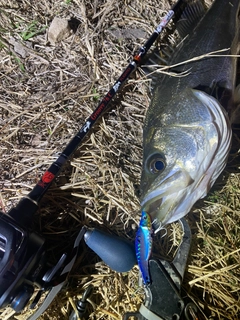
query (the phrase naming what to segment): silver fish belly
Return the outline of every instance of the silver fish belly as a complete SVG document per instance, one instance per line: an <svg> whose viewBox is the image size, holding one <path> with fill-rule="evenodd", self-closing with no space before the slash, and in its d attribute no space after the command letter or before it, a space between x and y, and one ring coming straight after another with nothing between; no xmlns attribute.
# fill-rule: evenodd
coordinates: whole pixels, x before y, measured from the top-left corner
<svg viewBox="0 0 240 320"><path fill-rule="evenodd" d="M231 126L228 115L225 110L231 105L235 85L236 59L225 55L236 55L239 50L239 21L238 17L239 9L239 1L234 0L230 3L223 0L216 0L212 6L189 35L174 55L170 63L172 65L181 64L169 70L178 73L189 71L188 75L182 77L158 76L155 80L155 86L150 106L146 116L143 134L143 167L141 181L141 210L149 213L156 229L160 228L183 217L189 212L196 201L205 196L214 183L226 164L231 145ZM200 60L195 60L188 63L183 62L198 56L223 49L227 50L218 53L218 57L208 56Z"/></svg>

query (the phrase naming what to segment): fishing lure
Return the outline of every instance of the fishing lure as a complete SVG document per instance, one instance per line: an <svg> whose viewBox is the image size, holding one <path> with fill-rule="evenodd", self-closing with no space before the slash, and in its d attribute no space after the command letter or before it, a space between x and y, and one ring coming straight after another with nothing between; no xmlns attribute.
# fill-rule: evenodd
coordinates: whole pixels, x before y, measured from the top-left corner
<svg viewBox="0 0 240 320"><path fill-rule="evenodd" d="M135 241L135 245L136 255L138 263L142 276L144 284L146 285L150 283L149 262L150 254L151 256L152 244L152 224L151 220L150 215L143 211L142 214L138 230L136 236Z"/></svg>

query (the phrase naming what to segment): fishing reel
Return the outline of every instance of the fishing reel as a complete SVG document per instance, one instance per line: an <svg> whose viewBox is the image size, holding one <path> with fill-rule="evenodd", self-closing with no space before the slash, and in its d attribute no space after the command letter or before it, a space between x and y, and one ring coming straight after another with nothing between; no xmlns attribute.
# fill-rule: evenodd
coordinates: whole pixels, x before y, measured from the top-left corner
<svg viewBox="0 0 240 320"><path fill-rule="evenodd" d="M34 232L30 232L14 219L9 215L0 212L0 284L0 308L10 305L16 311L21 311L26 305L30 299L34 291L35 284L39 286L43 285L40 279L46 265L44 246L44 239Z"/></svg>
<svg viewBox="0 0 240 320"><path fill-rule="evenodd" d="M28 320L35 320L45 311L65 283L67 276L71 270L76 259L82 238L84 238L86 244L112 269L118 272L125 272L130 270L136 262L135 252L133 243L97 229L91 229L83 226L79 232L75 240L71 254L63 253L59 260L55 266L50 266L47 262L45 251L45 239L31 230L30 226L32 218L38 207L30 198L23 198L16 207L10 210L8 214L0 213L0 309L8 305L10 305L16 312L20 312L28 303L32 296L36 286L39 290L29 308L34 308L38 302L43 292L49 291L43 303L39 308Z"/></svg>
<svg viewBox="0 0 240 320"><path fill-rule="evenodd" d="M31 230L32 218L39 206L32 200L27 198L23 198L16 207L12 208L7 214L0 212L0 299L0 308L10 305L16 312L21 311L27 304L31 298L34 292L34 288L38 287L41 292L48 290L53 285L51 282L53 275L50 271L50 266L47 264L45 252L45 239L41 236ZM40 297L39 293L31 307L36 304Z"/></svg>

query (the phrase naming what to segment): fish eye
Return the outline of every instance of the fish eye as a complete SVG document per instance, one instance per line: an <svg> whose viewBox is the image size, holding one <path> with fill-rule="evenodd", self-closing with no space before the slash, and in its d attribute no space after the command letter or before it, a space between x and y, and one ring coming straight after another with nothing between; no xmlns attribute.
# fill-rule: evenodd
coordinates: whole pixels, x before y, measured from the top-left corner
<svg viewBox="0 0 240 320"><path fill-rule="evenodd" d="M157 173L159 173L164 170L166 165L164 157L160 154L158 154L153 156L149 159L149 163L148 167L150 172L154 174Z"/></svg>

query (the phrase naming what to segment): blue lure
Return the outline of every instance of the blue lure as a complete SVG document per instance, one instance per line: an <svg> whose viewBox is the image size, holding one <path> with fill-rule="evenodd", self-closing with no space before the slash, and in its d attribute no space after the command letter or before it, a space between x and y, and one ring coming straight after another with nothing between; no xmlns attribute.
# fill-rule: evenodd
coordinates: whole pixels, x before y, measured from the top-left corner
<svg viewBox="0 0 240 320"><path fill-rule="evenodd" d="M136 236L135 241L135 245L136 255L138 263L142 276L144 284L146 285L150 283L149 262L150 254L151 256L152 244L152 225L150 215L143 211L142 214L139 227Z"/></svg>

